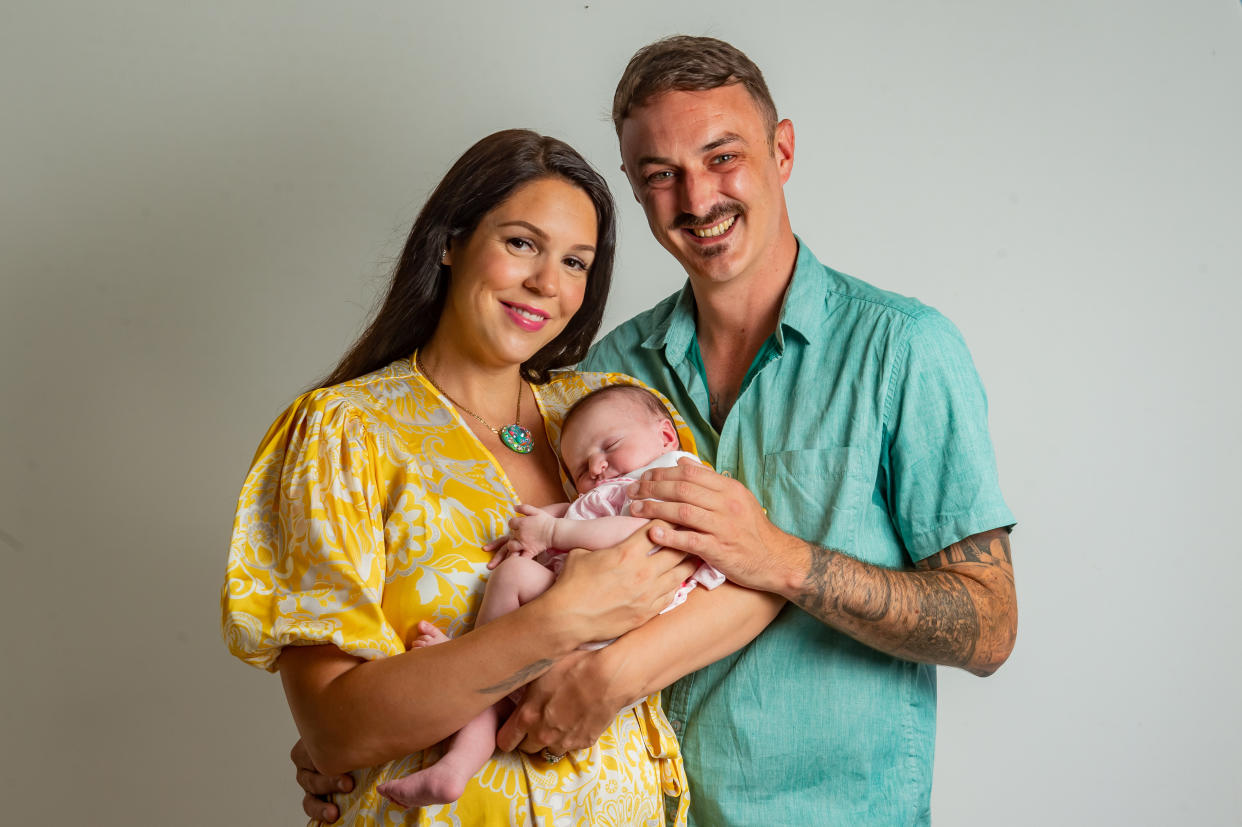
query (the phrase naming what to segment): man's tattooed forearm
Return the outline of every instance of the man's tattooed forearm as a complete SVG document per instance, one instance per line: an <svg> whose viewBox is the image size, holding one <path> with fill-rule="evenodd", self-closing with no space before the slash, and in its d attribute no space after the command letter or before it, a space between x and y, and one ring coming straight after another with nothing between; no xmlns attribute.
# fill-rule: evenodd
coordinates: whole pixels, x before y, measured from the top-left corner
<svg viewBox="0 0 1242 827"><path fill-rule="evenodd" d="M842 556L840 552L823 547L817 547L812 552L810 566L801 592L795 602L813 615L825 620L835 611L865 621L880 621L888 614L892 597L890 584L887 578L864 578L857 573L851 574L834 565L834 561ZM850 595L853 599L844 601L841 595Z"/></svg>
<svg viewBox="0 0 1242 827"><path fill-rule="evenodd" d="M916 625L906 640L904 647L920 659L944 664L963 666L971 662L980 633L980 623L978 610L964 583L952 576L931 575L912 578L917 591L918 613Z"/></svg>
<svg viewBox="0 0 1242 827"><path fill-rule="evenodd" d="M965 585L957 576L933 571L900 572L867 565L831 549L813 548L806 578L794 602L813 616L863 641L896 655L917 660L952 665L966 665L973 656L980 632L979 612Z"/></svg>
<svg viewBox="0 0 1242 827"><path fill-rule="evenodd" d="M551 666L555 662L550 659L542 659L520 670L509 678L495 685L476 690L481 694L507 693L528 683Z"/></svg>
<svg viewBox="0 0 1242 827"><path fill-rule="evenodd" d="M812 551L809 568L801 591L795 599L795 603L813 615L823 619L829 607L829 595L834 593L829 576L829 564L834 551L820 547Z"/></svg>

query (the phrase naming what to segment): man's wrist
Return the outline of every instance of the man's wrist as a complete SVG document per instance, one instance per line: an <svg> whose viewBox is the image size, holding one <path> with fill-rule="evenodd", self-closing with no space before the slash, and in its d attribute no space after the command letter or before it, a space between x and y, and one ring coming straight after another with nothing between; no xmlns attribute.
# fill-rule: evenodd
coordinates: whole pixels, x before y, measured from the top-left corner
<svg viewBox="0 0 1242 827"><path fill-rule="evenodd" d="M771 591L790 601L794 601L805 589L807 579L812 569L813 556L816 552L815 547L803 540L778 529L779 539L769 548L775 547L776 553L772 556L776 565L772 566L775 582Z"/></svg>

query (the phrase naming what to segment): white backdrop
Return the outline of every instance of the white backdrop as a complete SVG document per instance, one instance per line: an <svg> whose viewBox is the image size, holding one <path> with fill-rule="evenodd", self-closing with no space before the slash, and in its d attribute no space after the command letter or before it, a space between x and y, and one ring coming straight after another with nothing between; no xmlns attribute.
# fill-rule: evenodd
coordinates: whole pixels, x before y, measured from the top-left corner
<svg viewBox="0 0 1242 827"><path fill-rule="evenodd" d="M0 563L4 572L0 821L15 824L301 824L287 751L295 735L276 679L230 659L218 635L218 595L235 496L259 436L297 391L325 372L360 328L423 198L456 156L481 135L523 125L567 139L605 171L623 205L618 279L607 328L679 287L683 276L652 240L623 180L608 113L614 81L635 48L668 33L714 34L734 42L758 62L799 141L788 194L794 227L825 263L938 306L964 330L987 386L1004 491L1020 522L1014 543L1021 609L1019 642L1010 663L989 680L943 669L934 805L937 824L1242 824L1238 632L1239 371L1242 256L1242 5L1224 0L991 3L980 0L802 0L785 3L560 2L170 3L7 0L0 14Z"/></svg>

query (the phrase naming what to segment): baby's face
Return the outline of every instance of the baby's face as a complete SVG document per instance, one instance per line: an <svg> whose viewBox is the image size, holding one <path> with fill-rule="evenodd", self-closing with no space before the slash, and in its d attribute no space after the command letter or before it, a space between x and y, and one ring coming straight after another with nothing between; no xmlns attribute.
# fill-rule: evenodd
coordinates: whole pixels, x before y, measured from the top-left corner
<svg viewBox="0 0 1242 827"><path fill-rule="evenodd" d="M579 493L589 491L605 480L624 475L651 462L661 455L678 447L677 435L671 422L656 416L636 401L619 394L615 399L601 402L576 414L561 435L561 455Z"/></svg>

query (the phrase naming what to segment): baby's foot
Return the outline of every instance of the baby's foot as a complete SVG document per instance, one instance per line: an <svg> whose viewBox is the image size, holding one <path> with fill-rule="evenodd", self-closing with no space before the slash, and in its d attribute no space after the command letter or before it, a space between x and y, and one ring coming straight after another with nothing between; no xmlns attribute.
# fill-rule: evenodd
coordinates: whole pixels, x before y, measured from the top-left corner
<svg viewBox="0 0 1242 827"><path fill-rule="evenodd" d="M421 621L417 624L417 628L420 633L412 643L410 648L420 648L435 645L449 641L451 639L432 623L425 621Z"/></svg>
<svg viewBox="0 0 1242 827"><path fill-rule="evenodd" d="M469 775L462 777L460 772L454 772L454 768L441 762L427 768L398 779L394 779L379 785L376 790L387 799L405 808L411 808L452 802L460 798L469 779Z"/></svg>

